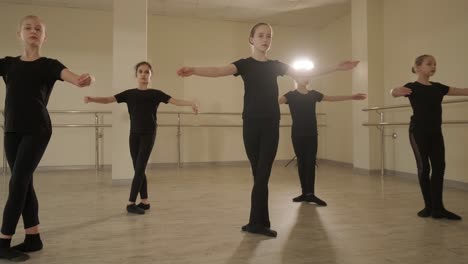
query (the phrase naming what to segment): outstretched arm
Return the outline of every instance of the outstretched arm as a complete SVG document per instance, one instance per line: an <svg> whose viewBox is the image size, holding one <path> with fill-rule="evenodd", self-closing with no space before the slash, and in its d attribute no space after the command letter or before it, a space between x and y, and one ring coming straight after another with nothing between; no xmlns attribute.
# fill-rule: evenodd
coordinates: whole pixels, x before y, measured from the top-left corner
<svg viewBox="0 0 468 264"><path fill-rule="evenodd" d="M390 93L391 93L392 96L396 98L397 97L406 96L411 95L412 91L412 90L406 87L402 86L403 87L398 87L391 89Z"/></svg>
<svg viewBox="0 0 468 264"><path fill-rule="evenodd" d="M447 95L454 96L468 96L468 88L460 88L450 87L448 92Z"/></svg>
<svg viewBox="0 0 468 264"><path fill-rule="evenodd" d="M367 94L362 93L359 93L348 96L323 96L322 101L327 101L332 102L350 100L363 100L367 98Z"/></svg>
<svg viewBox="0 0 468 264"><path fill-rule="evenodd" d="M311 78L327 74L338 71L345 71L353 69L359 64L359 61L345 61L337 65L328 67L321 68L311 71L309 71L297 70L291 67L289 69L286 74L297 80L299 78Z"/></svg>
<svg viewBox="0 0 468 264"><path fill-rule="evenodd" d="M111 103L116 102L116 98L114 96L108 97L95 97L85 96L84 98L84 102L87 103L92 102L94 103L107 104Z"/></svg>
<svg viewBox="0 0 468 264"><path fill-rule="evenodd" d="M236 73L237 73L237 69L235 65L234 64L230 64L226 66L212 67L183 67L177 70L177 75L181 76L182 77L187 77L193 75L201 76L206 77L218 77L232 75Z"/></svg>
<svg viewBox="0 0 468 264"><path fill-rule="evenodd" d="M74 85L81 88L82 87L90 86L95 80L94 77L87 73L79 75L76 74L65 68L61 72L61 78L65 81Z"/></svg>
<svg viewBox="0 0 468 264"><path fill-rule="evenodd" d="M198 114L199 108L198 103L195 101L182 100L180 99L171 98L168 102L174 105L179 106L191 106L194 113Z"/></svg>

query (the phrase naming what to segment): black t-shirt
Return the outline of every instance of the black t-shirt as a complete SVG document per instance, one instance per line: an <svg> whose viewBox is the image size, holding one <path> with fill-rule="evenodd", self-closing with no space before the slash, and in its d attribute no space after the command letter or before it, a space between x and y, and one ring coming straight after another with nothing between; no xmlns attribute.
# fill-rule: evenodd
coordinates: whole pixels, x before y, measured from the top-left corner
<svg viewBox="0 0 468 264"><path fill-rule="evenodd" d="M57 80L63 81L61 78L61 73L66 67L57 60L44 57L42 57L34 61L23 61L19 57L6 57L0 60L0 76L2 76L6 86L4 132L25 132L29 133L44 132L52 132L51 122L47 108L48 101L54 85Z"/></svg>
<svg viewBox="0 0 468 264"><path fill-rule="evenodd" d="M291 135L294 137L301 136L317 136L316 104L316 103L321 101L323 98L323 94L317 91L313 90L309 91L307 94L303 94L295 90L294 91L290 91L284 95L286 97L290 110L293 123L292 124L292 131Z"/></svg>
<svg viewBox="0 0 468 264"><path fill-rule="evenodd" d="M156 114L158 106L162 102L166 104L172 97L159 90L151 89L141 90L137 88L126 90L114 96L118 103L126 102L131 121L130 130L133 133L155 133L157 124L157 118Z"/></svg>
<svg viewBox="0 0 468 264"><path fill-rule="evenodd" d="M429 130L440 129L442 121L442 108L441 103L444 96L449 92L449 86L435 82L431 82L432 85L427 85L417 82L414 82L403 85L412 90L412 93L408 96L413 110L413 115L411 118L411 127L414 128Z"/></svg>
<svg viewBox="0 0 468 264"><path fill-rule="evenodd" d="M282 76L288 71L289 67L288 65L276 60L258 61L249 56L249 58L240 60L233 62L237 69L237 73L233 75L236 76L241 75L244 82L244 100L243 119L260 118L280 119L280 113L278 101L278 90L277 77Z"/></svg>

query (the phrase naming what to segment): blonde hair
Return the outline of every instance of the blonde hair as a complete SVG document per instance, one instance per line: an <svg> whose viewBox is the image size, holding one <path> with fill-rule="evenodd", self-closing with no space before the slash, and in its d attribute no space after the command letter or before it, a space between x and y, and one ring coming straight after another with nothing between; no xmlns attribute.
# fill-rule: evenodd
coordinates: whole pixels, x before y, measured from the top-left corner
<svg viewBox="0 0 468 264"><path fill-rule="evenodd" d="M28 15L24 17L19 21L18 28L20 31L23 24L26 21L24 20L31 19L35 19L39 21L40 21L40 22L45 28L45 24L44 22L39 16L33 15Z"/></svg>

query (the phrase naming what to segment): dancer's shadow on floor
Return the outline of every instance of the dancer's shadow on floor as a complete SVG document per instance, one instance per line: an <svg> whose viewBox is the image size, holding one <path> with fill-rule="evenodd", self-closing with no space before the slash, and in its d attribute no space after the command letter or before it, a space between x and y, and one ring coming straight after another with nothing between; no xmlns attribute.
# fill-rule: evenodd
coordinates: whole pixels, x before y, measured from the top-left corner
<svg viewBox="0 0 468 264"><path fill-rule="evenodd" d="M322 218L319 212L328 208L324 207L318 207L314 205L302 203L300 204L297 212L296 221L286 241L281 254L282 258L281 263L287 264L300 263L337 263L336 256L336 248L331 242L326 227L323 225Z"/></svg>
<svg viewBox="0 0 468 264"><path fill-rule="evenodd" d="M98 225L106 222L110 220L118 218L123 216L121 212L117 214L109 215L98 218L96 218L86 221L81 221L73 224L65 225L55 228L46 229L42 230L41 234L47 234L48 236L61 235L65 234L71 231L71 230L74 232L81 229L90 228L95 225Z"/></svg>
<svg viewBox="0 0 468 264"><path fill-rule="evenodd" d="M273 239L273 238L254 234L246 233L236 249L231 256L224 264L242 264L253 263L251 261L255 254L258 247L263 241Z"/></svg>

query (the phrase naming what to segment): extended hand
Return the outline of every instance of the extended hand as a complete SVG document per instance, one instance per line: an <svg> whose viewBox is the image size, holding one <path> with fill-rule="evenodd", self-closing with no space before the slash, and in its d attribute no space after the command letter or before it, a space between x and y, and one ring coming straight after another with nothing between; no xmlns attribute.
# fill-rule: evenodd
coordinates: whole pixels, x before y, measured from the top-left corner
<svg viewBox="0 0 468 264"><path fill-rule="evenodd" d="M338 64L337 69L341 71L350 70L356 67L359 63L359 61L345 61Z"/></svg>
<svg viewBox="0 0 468 264"><path fill-rule="evenodd" d="M352 97L353 100L363 100L367 98L367 94L361 93L356 93L358 94L353 94Z"/></svg>
<svg viewBox="0 0 468 264"><path fill-rule="evenodd" d="M183 67L177 70L177 75L181 76L182 77L187 77L193 75L194 71L194 68L192 67Z"/></svg>
<svg viewBox="0 0 468 264"><path fill-rule="evenodd" d="M87 73L80 75L78 79L78 86L81 87L85 87L91 85L91 84L94 80L94 77Z"/></svg>

